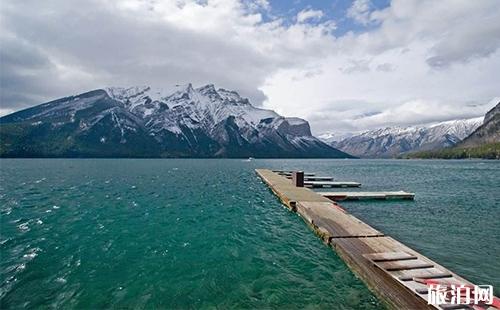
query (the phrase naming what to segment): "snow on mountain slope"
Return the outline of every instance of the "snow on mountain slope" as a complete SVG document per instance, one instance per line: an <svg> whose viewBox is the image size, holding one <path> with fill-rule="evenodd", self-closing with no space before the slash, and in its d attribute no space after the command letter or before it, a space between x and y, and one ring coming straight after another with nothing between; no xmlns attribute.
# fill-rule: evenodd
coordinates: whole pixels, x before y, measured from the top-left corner
<svg viewBox="0 0 500 310"><path fill-rule="evenodd" d="M462 141L460 142L458 146L463 147L470 147L481 146L486 144L495 143L500 143L500 101L497 105L487 112L484 118L483 123Z"/></svg>
<svg viewBox="0 0 500 310"><path fill-rule="evenodd" d="M246 123L255 127L262 119L269 118L280 117L274 111L255 108L251 105L247 99L240 97L238 93L222 89L216 90L213 84L211 84L195 89L190 84L183 86L178 86L176 92L169 94L161 89L152 89L149 87L135 87L127 88L111 87L105 89L111 98L125 103L128 110L133 113L139 115L144 118L150 118L157 122L159 116L182 114L184 120L183 124L189 127L196 127L198 123L203 123L206 129L210 130L212 126L230 116L235 116L242 125ZM168 125L175 133L178 129ZM159 120L161 123L164 119ZM172 112L165 112L169 110Z"/></svg>
<svg viewBox="0 0 500 310"><path fill-rule="evenodd" d="M189 84L177 87L173 92L146 86L124 87L111 87L57 100L8 115L0 119L0 124L10 129L15 123L18 129L28 123L38 123L26 131L11 131L16 133L23 132L21 136L13 135L7 139L8 147L2 148L3 156L25 156L26 144L31 143L28 156L79 156L110 156L171 157L175 156L200 157L348 157L350 156L327 145L311 135L309 124L303 119L282 117L273 111L253 107L246 98L242 98L237 92L214 87L210 84L197 88ZM48 145L38 147L32 136L38 136L49 138Z"/></svg>
<svg viewBox="0 0 500 310"><path fill-rule="evenodd" d="M483 123L483 117L479 117L475 118L460 120L455 120L444 122L429 126L429 137L437 137L447 135L449 135L457 138L457 143L465 138L478 127Z"/></svg>
<svg viewBox="0 0 500 310"><path fill-rule="evenodd" d="M482 117L469 119L448 121L426 126L396 127L388 127L364 132L338 141L334 141L329 144L343 151L356 156L365 157L394 157L407 152L429 150L439 148L454 146L482 124Z"/></svg>
<svg viewBox="0 0 500 310"><path fill-rule="evenodd" d="M340 141L347 138L351 137L355 134L351 133L342 133L326 132L328 133L324 133L318 136L318 138L328 144L330 144L334 142Z"/></svg>

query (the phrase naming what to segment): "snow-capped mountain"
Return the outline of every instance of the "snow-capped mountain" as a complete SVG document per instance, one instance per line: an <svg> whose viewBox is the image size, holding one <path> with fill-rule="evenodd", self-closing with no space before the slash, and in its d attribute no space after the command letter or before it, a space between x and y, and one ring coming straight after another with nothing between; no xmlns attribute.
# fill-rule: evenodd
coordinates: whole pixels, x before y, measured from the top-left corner
<svg viewBox="0 0 500 310"><path fill-rule="evenodd" d="M368 131L337 141L330 142L332 146L355 156L372 158L377 157L394 157L408 152L428 150L454 146L471 133L483 123L483 117L477 118L448 121L426 126L398 127L390 127Z"/></svg>
<svg viewBox="0 0 500 310"><path fill-rule="evenodd" d="M145 86L128 88L114 87L96 90L46 103L0 118L2 136L0 156L20 156L145 157L345 157L350 156L331 147L311 135L309 124L303 119L282 117L273 111L257 108L251 105L248 99L242 97L236 92L214 87L210 84L199 88L188 85L178 86L173 93Z"/></svg>
<svg viewBox="0 0 500 310"><path fill-rule="evenodd" d="M500 101L497 105L487 112L481 125L462 141L459 144L460 147L469 147L478 146L491 143L500 143Z"/></svg>
<svg viewBox="0 0 500 310"><path fill-rule="evenodd" d="M326 132L316 137L328 144L332 144L334 142L340 141L353 136L355 134L351 133L340 133L330 132Z"/></svg>

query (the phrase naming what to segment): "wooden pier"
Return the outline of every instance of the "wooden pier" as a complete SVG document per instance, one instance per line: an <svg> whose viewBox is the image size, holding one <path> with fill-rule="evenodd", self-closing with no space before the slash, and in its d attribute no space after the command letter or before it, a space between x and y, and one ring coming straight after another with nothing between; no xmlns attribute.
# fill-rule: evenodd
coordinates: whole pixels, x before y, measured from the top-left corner
<svg viewBox="0 0 500 310"><path fill-rule="evenodd" d="M291 172L275 172L278 174L282 176L289 177L293 176ZM313 173L305 173L304 176L307 177L313 177L316 175Z"/></svg>
<svg viewBox="0 0 500 310"><path fill-rule="evenodd" d="M304 179L304 181L333 181L334 179L333 177L325 176L305 176ZM292 179L292 177L291 175L287 175L286 178L291 179Z"/></svg>
<svg viewBox="0 0 500 310"><path fill-rule="evenodd" d="M362 183L355 182L351 182L321 181L304 181L304 186L314 188L323 188L325 187L336 188L360 187Z"/></svg>
<svg viewBox="0 0 500 310"><path fill-rule="evenodd" d="M408 200L413 200L415 195L414 193L410 193L402 191L397 191L395 192L317 192L322 196L334 201L353 200L393 200L397 199Z"/></svg>
<svg viewBox="0 0 500 310"><path fill-rule="evenodd" d="M428 305L427 298L429 280L446 285L460 285L473 286L473 284L442 266L394 239L375 229L348 213L336 203L318 193L303 187L297 187L287 178L267 169L256 169L257 173L262 179L287 207L296 212L308 223L322 240L336 251L357 276L361 278L374 293L390 307L396 309L473 309L468 305L453 305L449 304L435 305Z"/></svg>

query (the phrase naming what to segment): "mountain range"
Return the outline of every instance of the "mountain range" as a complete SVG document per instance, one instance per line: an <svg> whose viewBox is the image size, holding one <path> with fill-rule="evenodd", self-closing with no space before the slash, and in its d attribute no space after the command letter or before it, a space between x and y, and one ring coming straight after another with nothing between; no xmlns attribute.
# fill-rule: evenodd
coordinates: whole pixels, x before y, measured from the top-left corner
<svg viewBox="0 0 500 310"><path fill-rule="evenodd" d="M500 102L497 105L487 112L482 123L478 128L462 141L457 145L460 147L473 147L483 145L485 144L500 143Z"/></svg>
<svg viewBox="0 0 500 310"><path fill-rule="evenodd" d="M389 127L368 131L335 141L330 134L319 137L332 146L355 156L369 158L389 158L396 157L410 152L431 150L452 147L460 143L463 139L467 137L483 123L483 117L476 118L448 121L425 126L397 127Z"/></svg>
<svg viewBox="0 0 500 310"><path fill-rule="evenodd" d="M237 92L215 87L211 84L196 88L190 84L177 87L175 91L169 92L145 86L125 88L116 87L93 90L79 95L66 97L38 105L0 118L0 156L5 157L298 157L347 158L351 156L332 147L312 136L308 122L302 119L283 117L273 111L254 107L247 98L242 98Z"/></svg>
<svg viewBox="0 0 500 310"><path fill-rule="evenodd" d="M468 136L453 147L449 148L444 148L427 151L423 151L406 154L404 158L434 158L455 159L472 158L495 159L500 159L500 102L493 108L487 112L481 125L477 128Z"/></svg>

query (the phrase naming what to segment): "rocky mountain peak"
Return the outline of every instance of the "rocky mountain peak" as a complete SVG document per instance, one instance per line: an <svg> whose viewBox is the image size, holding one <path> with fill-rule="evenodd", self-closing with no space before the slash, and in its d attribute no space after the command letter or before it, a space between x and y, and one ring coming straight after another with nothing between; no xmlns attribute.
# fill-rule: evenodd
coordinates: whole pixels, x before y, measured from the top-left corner
<svg viewBox="0 0 500 310"><path fill-rule="evenodd" d="M466 138L460 142L459 146L465 147L469 147L478 146L491 143L500 143L500 103L499 103L486 113L484 119L483 123L476 129Z"/></svg>
<svg viewBox="0 0 500 310"><path fill-rule="evenodd" d="M483 124L488 122L496 116L494 115L500 114L500 101L498 104L486 113L484 119Z"/></svg>
<svg viewBox="0 0 500 310"><path fill-rule="evenodd" d="M12 137L7 133L1 149L3 156L95 156L194 157L351 157L312 137L308 122L298 118L287 118L279 115L273 111L254 107L247 99L241 97L237 92L215 87L212 83L195 89L190 83L182 86L178 86L171 92L146 86L122 87L111 87L74 96L63 98L15 113L2 118L0 124L14 129ZM42 141L44 136L55 146L47 149L46 145L37 145L35 141ZM19 132L27 133L24 137L15 136ZM30 145L30 153L26 154L26 145ZM32 135L43 138L32 139Z"/></svg>
<svg viewBox="0 0 500 310"><path fill-rule="evenodd" d="M217 93L217 91L214 85L215 84L208 84L204 86L202 86L196 89L198 91L204 94L210 94Z"/></svg>
<svg viewBox="0 0 500 310"><path fill-rule="evenodd" d="M133 98L141 95L151 90L152 89L148 86L135 86L131 87L127 87L129 88L121 87L108 87L104 89L108 94L111 98L118 100L125 100Z"/></svg>
<svg viewBox="0 0 500 310"><path fill-rule="evenodd" d="M408 152L428 150L439 148L454 146L480 126L482 122L482 118L471 118L473 119L455 120L428 125L403 127L397 126L366 131L359 134L348 137L339 141L334 141L330 143L333 146L356 156L365 157L394 157Z"/></svg>

